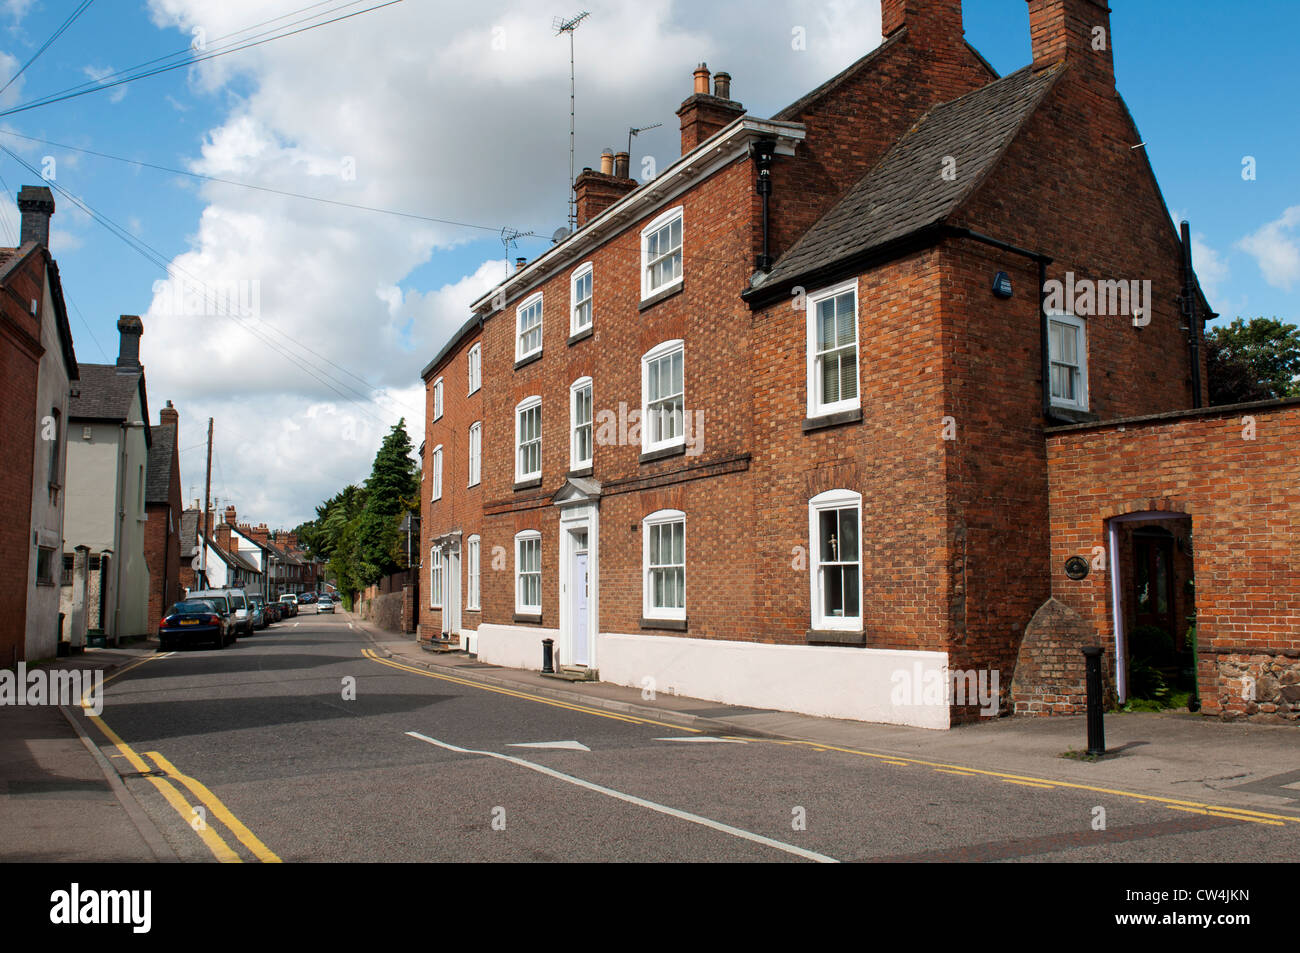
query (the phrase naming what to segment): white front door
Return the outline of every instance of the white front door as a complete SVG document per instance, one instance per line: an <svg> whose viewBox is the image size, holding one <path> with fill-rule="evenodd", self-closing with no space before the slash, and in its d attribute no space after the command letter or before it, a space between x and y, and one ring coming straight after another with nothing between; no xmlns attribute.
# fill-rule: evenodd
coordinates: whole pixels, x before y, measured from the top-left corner
<svg viewBox="0 0 1300 953"><path fill-rule="evenodd" d="M571 643L573 647L573 663L577 665L590 665L590 645L588 604L589 594L588 553L585 547L585 532L581 534L583 541L580 551L575 545L573 568L570 578L571 606Z"/></svg>

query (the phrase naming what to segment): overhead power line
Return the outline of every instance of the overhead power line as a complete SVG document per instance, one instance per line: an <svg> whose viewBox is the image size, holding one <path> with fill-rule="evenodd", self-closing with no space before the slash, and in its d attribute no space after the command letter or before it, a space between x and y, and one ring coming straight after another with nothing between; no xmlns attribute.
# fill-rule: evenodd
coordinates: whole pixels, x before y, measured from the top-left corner
<svg viewBox="0 0 1300 953"><path fill-rule="evenodd" d="M18 133L5 129L0 129L0 134L92 156L120 162L158 171L216 183L336 206L402 217L425 222L501 233L501 227L483 225L349 202L253 184L161 165L127 157L119 156Z"/></svg>
<svg viewBox="0 0 1300 953"><path fill-rule="evenodd" d="M300 351L308 351L323 361L354 378L373 391L380 389L270 325L264 324L264 328L279 335L292 344L293 350L285 347L227 309L217 307L216 314L226 318L298 367L311 378L330 390L343 400L357 405L359 410L382 427L387 423L367 410L365 405L372 404L390 413L394 408L413 413L417 411L388 396L393 408L386 408L371 394L363 393L322 367L312 364L301 355ZM170 277L176 272L187 278L205 292L205 301L212 289L204 282L169 260L160 252L56 182L50 181L50 186L76 205L143 257ZM36 169L7 147L0 144L0 149L34 174L39 174Z"/></svg>
<svg viewBox="0 0 1300 953"><path fill-rule="evenodd" d="M182 61L131 74L111 82L96 81L87 89L85 84L1 111L0 117L12 115L55 103L109 89L145 78L178 69L289 37L404 2L404 0L387 0L366 8L337 16L330 19L291 30L271 31L272 35L191 57Z"/></svg>
<svg viewBox="0 0 1300 953"><path fill-rule="evenodd" d="M80 4L58 28L15 73L0 89L0 95L4 92L77 20L95 0L84 0Z"/></svg>

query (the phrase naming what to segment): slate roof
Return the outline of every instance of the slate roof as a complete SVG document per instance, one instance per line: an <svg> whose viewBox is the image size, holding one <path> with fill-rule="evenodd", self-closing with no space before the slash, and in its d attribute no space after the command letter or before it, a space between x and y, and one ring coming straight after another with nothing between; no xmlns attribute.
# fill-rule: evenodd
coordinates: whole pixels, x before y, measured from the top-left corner
<svg viewBox="0 0 1300 953"><path fill-rule="evenodd" d="M146 477L146 503L155 503L168 504L170 500L170 479L172 471L173 452L176 448L176 428L169 426L152 426L151 430L152 442L149 450Z"/></svg>
<svg viewBox="0 0 1300 953"><path fill-rule="evenodd" d="M75 388L69 404L69 419L125 421L130 413L132 401L139 391L141 374L137 372L120 374L113 365L81 364L80 369L80 386Z"/></svg>
<svg viewBox="0 0 1300 953"><path fill-rule="evenodd" d="M202 513L197 509L187 509L182 512L181 519L181 558L190 561L197 552L196 538Z"/></svg>
<svg viewBox="0 0 1300 953"><path fill-rule="evenodd" d="M757 287L770 287L838 263L947 220L985 179L1060 74L1059 66L1036 72L1030 66L957 99L931 108L856 185L781 257ZM943 176L945 158L951 156L956 160L956 175L951 180Z"/></svg>

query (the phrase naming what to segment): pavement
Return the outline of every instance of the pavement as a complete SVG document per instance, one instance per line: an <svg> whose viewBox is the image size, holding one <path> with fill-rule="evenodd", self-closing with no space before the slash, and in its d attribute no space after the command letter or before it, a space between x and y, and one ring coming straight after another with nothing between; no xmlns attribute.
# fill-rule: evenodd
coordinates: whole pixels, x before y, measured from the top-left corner
<svg viewBox="0 0 1300 953"><path fill-rule="evenodd" d="M53 705L25 706L0 706L0 858L7 862L168 862L177 859L173 851L89 737L83 714ZM86 649L84 653L40 667L48 669L103 669L106 678L130 663L153 654L153 643L140 643L116 649Z"/></svg>
<svg viewBox="0 0 1300 953"><path fill-rule="evenodd" d="M1180 801L1213 803L1300 817L1300 728L1232 723L1184 712L1107 714L1104 723L1107 755L1095 760L1084 757L1087 747L1085 716L1041 718L1001 717L942 731L816 717L780 711L741 708L704 700L660 693L649 699L638 689L597 682L565 682L533 672L480 663L463 653L434 653L409 638L378 630L349 612L346 619L370 637L380 653L408 664L485 683L514 688L591 707L647 717L716 734L761 737L889 755L922 762L1101 789L1122 789Z"/></svg>
<svg viewBox="0 0 1300 953"><path fill-rule="evenodd" d="M640 690L595 682L567 683L530 671L494 667L459 653L434 654L408 638L377 630L348 613L340 620L369 639L377 655L444 677L521 692L596 710L625 714L716 735L768 740L817 751L848 751L891 763L926 765L942 770L1072 788L1079 794L1130 792L1203 814L1217 806L1280 817L1300 818L1300 738L1294 728L1221 722L1187 714L1113 714L1106 717L1107 756L1091 762L1078 756L1087 747L1084 718L1000 718L943 732L812 717L778 711L738 708L711 701L663 694L647 699ZM51 706L0 706L0 858L6 861L151 862L196 858L177 851L175 836L163 837L158 817L143 809L101 750L84 714ZM115 649L89 649L81 656L56 661L51 668L102 668L107 678L154 654L154 642L141 642ZM196 709L204 707L205 675L192 683ZM302 666L307 656L291 656L282 664ZM321 724L323 745L331 735L328 723Z"/></svg>

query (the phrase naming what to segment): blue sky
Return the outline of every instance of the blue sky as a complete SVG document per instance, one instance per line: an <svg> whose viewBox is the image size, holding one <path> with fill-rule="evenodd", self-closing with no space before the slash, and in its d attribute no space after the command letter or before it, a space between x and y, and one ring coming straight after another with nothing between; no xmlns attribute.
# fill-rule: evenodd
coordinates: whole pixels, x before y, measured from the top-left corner
<svg viewBox="0 0 1300 953"><path fill-rule="evenodd" d="M215 491L255 521L292 525L345 482L363 480L383 430L404 413L418 445L422 426L419 370L465 313L463 304L505 273L502 225L548 235L564 222L567 169L567 46L548 31L555 3L526 0L478 7L409 0L400 5L188 69L0 118L0 142L39 168L47 155L56 159L56 182L193 274L259 282L269 327L257 337L220 321L199 328L148 318L144 343L153 410L172 398L182 413L182 448L200 445L207 416L216 416L221 476ZM1300 209L1300 152L1294 96L1300 85L1292 40L1300 26L1300 5L1288 0L1254 0L1247 15L1210 0L1113 0L1112 28L1119 87L1138 123L1170 209L1193 223L1202 280L1218 312L1298 320ZM754 115L770 114L870 49L879 40L877 0L592 3L593 17L577 34L579 73L578 165L593 165L602 146L625 146L627 125L664 122L634 144L664 165L677 154L676 105L688 93L691 67L702 58L734 75L733 91ZM0 99L3 109L184 48L199 24L210 38L307 5L307 0L98 0ZM58 194L53 247L60 264L79 359L112 362L118 314L157 311L153 286L163 272ZM9 133L295 191L487 226L480 230L439 226L213 185L19 139ZM1030 61L1024 0L965 0L966 37L1004 74ZM27 59L76 6L71 0L4 0L0 7L5 74ZM14 228L13 194L34 175L0 152L7 228ZM202 451L184 456L184 493L201 481ZM809 51L789 52L791 25L808 25ZM550 242L525 238L509 254L533 257ZM356 179L333 175L334 163L356 153ZM495 60L485 50L496 27L510 44ZM1257 179L1242 180L1246 156L1256 160Z"/></svg>

